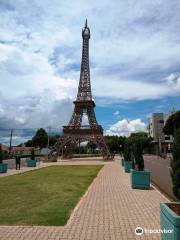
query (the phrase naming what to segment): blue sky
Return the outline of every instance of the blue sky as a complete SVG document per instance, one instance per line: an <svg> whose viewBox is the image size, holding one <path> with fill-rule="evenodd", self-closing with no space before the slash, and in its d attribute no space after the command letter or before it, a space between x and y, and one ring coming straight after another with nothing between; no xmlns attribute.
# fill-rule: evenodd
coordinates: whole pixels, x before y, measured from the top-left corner
<svg viewBox="0 0 180 240"><path fill-rule="evenodd" d="M91 81L93 94L96 104L96 112L98 121L104 128L107 134L127 135L131 132L145 130L147 119L153 112L167 112L171 110L180 108L180 14L180 2L176 0L156 0L152 1L146 0L115 0L86 1L58 0L34 0L30 1L24 0L0 0L0 87L0 142L7 142L9 138L9 129L27 129L51 126L59 130L63 124L67 124L71 115L73 108L72 102L76 96L79 78L82 42L81 31L86 18L91 31L90 48ZM21 131L14 131L14 145L29 138L31 134L28 130Z"/></svg>

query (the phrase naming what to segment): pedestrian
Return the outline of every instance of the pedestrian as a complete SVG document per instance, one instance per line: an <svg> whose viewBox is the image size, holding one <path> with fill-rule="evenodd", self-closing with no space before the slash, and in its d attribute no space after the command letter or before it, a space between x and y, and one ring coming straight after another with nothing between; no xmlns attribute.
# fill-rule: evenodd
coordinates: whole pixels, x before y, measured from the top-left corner
<svg viewBox="0 0 180 240"><path fill-rule="evenodd" d="M18 170L20 170L21 162L21 158L18 156L16 156L16 170L20 169Z"/></svg>

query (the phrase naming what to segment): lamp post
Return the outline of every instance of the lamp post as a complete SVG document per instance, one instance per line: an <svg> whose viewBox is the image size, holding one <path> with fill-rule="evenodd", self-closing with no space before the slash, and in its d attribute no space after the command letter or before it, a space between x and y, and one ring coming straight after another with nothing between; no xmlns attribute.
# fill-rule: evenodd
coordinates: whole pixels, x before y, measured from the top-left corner
<svg viewBox="0 0 180 240"><path fill-rule="evenodd" d="M121 155L122 149L122 145L121 144L119 145L120 149L120 157Z"/></svg>

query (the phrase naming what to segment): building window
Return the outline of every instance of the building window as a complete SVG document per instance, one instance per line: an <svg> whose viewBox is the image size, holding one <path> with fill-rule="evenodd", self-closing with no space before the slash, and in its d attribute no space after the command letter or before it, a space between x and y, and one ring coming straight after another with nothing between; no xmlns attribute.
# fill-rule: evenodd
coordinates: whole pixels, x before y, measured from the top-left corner
<svg viewBox="0 0 180 240"><path fill-rule="evenodd" d="M164 124L164 120L160 120L158 121L160 124Z"/></svg>

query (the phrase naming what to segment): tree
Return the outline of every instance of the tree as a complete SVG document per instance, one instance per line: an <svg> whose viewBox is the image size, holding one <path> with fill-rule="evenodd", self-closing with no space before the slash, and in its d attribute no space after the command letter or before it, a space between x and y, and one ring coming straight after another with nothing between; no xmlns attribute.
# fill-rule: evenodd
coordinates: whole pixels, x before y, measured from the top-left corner
<svg viewBox="0 0 180 240"><path fill-rule="evenodd" d="M53 136L49 136L49 146L54 146L56 142L57 142L60 137L60 135L57 135ZM26 147L33 147L33 141L32 140L28 140L25 144Z"/></svg>
<svg viewBox="0 0 180 240"><path fill-rule="evenodd" d="M41 129L38 129L35 135L32 139L32 144L34 147L38 147L42 148L47 146L48 138L48 136L46 132L43 128L39 128Z"/></svg>
<svg viewBox="0 0 180 240"><path fill-rule="evenodd" d="M35 160L35 153L34 148L32 148L31 153L31 160Z"/></svg>
<svg viewBox="0 0 180 240"><path fill-rule="evenodd" d="M148 136L149 135L145 132L137 132L139 133L134 133L132 137L133 138L137 139L136 138L140 139L141 143L142 143L142 147L143 149L148 148L149 148L151 141L152 143L153 138Z"/></svg>
<svg viewBox="0 0 180 240"><path fill-rule="evenodd" d="M133 153L135 166L137 166L137 169L140 171L144 170L144 166L143 151L143 142L141 137L140 136L136 136L133 140L134 140L133 147Z"/></svg>
<svg viewBox="0 0 180 240"><path fill-rule="evenodd" d="M4 163L3 162L3 154L2 145L0 143L0 164Z"/></svg>
<svg viewBox="0 0 180 240"><path fill-rule="evenodd" d="M33 145L33 144L32 140L27 140L29 141L25 142L25 146L28 147L32 147Z"/></svg>
<svg viewBox="0 0 180 240"><path fill-rule="evenodd" d="M171 175L173 186L173 192L176 197L180 200L180 127L176 130L174 138L172 153L171 168Z"/></svg>
<svg viewBox="0 0 180 240"><path fill-rule="evenodd" d="M106 136L104 137L106 145L109 147L111 153L123 151L125 139L125 137L113 136Z"/></svg>
<svg viewBox="0 0 180 240"><path fill-rule="evenodd" d="M173 135L174 137L175 132L180 126L180 111L176 111L175 113L170 116L166 122L165 126L164 126L163 130L166 135Z"/></svg>
<svg viewBox="0 0 180 240"><path fill-rule="evenodd" d="M132 143L130 138L127 138L125 141L124 150L123 154L125 162L126 161L132 161Z"/></svg>
<svg viewBox="0 0 180 240"><path fill-rule="evenodd" d="M49 136L49 146L54 146L56 142L57 142L60 137L60 135L57 135L53 136Z"/></svg>

